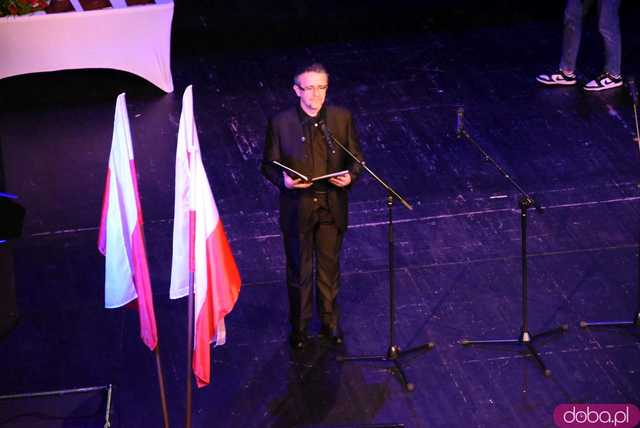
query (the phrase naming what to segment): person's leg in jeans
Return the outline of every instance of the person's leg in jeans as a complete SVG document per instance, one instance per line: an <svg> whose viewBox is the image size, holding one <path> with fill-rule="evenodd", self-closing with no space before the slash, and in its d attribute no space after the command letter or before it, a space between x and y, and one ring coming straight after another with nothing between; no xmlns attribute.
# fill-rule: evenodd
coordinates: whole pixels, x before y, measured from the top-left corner
<svg viewBox="0 0 640 428"><path fill-rule="evenodd" d="M564 14L564 26L561 59L559 69L569 75L571 75L575 72L577 57L579 51L581 39L583 17L591 6L593 0L567 0L567 3Z"/></svg>
<svg viewBox="0 0 640 428"><path fill-rule="evenodd" d="M619 16L620 0L598 0L599 31L603 39L605 50L605 64L604 71L614 77L619 77L621 73L621 45L620 22Z"/></svg>

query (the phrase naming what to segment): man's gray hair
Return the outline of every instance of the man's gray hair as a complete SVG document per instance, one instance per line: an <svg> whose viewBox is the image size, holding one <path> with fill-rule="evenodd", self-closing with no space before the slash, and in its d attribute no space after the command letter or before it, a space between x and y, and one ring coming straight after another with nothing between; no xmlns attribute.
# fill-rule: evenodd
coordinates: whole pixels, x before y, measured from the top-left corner
<svg viewBox="0 0 640 428"><path fill-rule="evenodd" d="M321 63L315 62L310 64L304 65L296 69L293 80L294 84L299 86L299 82L298 80L299 76L307 72L312 72L321 73L327 75L327 79L329 76L329 74L324 66Z"/></svg>

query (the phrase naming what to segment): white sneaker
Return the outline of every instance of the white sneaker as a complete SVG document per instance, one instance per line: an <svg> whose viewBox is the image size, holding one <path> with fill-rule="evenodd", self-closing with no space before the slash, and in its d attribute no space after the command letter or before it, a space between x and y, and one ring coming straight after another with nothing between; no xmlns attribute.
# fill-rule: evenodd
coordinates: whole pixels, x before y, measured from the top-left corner
<svg viewBox="0 0 640 428"><path fill-rule="evenodd" d="M575 85L577 82L575 74L568 74L562 71L557 72L559 73L549 74L542 74L537 76L536 79L539 82L545 85L554 86L566 86Z"/></svg>
<svg viewBox="0 0 640 428"><path fill-rule="evenodd" d="M590 81L582 88L587 91L600 91L622 86L623 85L623 81L621 76L613 76L606 72L604 72L595 79Z"/></svg>

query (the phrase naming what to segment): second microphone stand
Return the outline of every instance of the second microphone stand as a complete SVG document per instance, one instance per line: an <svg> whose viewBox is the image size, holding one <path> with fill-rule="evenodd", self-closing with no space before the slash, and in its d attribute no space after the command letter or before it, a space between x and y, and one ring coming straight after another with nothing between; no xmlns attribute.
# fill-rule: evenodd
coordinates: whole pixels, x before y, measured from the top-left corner
<svg viewBox="0 0 640 428"><path fill-rule="evenodd" d="M564 332L569 329L567 324L533 335L529 330L528 319L528 268L527 237L527 213L530 208L534 208L540 213L544 212L542 207L492 158L488 154L467 132L464 128L462 120L462 111L458 110L458 124L457 137L466 139L478 150L482 153L485 160L489 161L512 186L516 188L520 195L519 203L521 227L522 301L522 326L519 336L514 339L498 339L478 340L462 339L459 344L466 346L479 344L484 345L516 345L527 349L536 360L545 376L550 376L551 372L545 365L539 353L534 345L534 341L542 337Z"/></svg>
<svg viewBox="0 0 640 428"><path fill-rule="evenodd" d="M630 319L626 320L600 321L581 321L579 325L582 328L593 327L634 327L632 326L640 327L640 233L638 236L638 278L637 291L636 312ZM632 78L629 83L633 105L633 110L635 121L636 138L635 139L640 152L640 127L638 117L637 104L638 106L638 97L635 82Z"/></svg>
<svg viewBox="0 0 640 428"><path fill-rule="evenodd" d="M400 359L403 355L423 350L429 350L435 347L434 343L430 342L402 351L396 343L395 332L395 289L394 266L394 247L392 211L394 199L399 200L407 209L412 210L412 206L401 196L379 177L370 169L336 138L332 135L324 123L319 123L321 128L329 145L334 143L345 152L377 181L387 192L387 198L386 202L388 215L387 227L388 249L388 270L389 292L389 344L385 355L370 355L338 356L337 360L341 362L352 361L380 361L389 362L393 364L398 374L403 387L408 391L414 391L415 385L408 381L401 364Z"/></svg>
<svg viewBox="0 0 640 428"><path fill-rule="evenodd" d="M640 327L640 237L639 235L638 240L637 256L638 260L638 277L637 292L636 311L634 315L626 320L598 321L580 321L579 325L581 328L594 327Z"/></svg>

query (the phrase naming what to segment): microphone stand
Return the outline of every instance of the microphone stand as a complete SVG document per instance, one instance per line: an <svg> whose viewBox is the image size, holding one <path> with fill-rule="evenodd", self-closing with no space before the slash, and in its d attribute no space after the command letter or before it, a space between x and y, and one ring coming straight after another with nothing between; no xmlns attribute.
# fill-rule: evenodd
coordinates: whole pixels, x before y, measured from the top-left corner
<svg viewBox="0 0 640 428"><path fill-rule="evenodd" d="M377 361L392 362L399 375L400 381L407 392L415 390L415 385L408 381L399 359L404 355L422 350L429 350L435 347L434 342L428 342L410 349L402 351L395 343L395 292L394 269L394 247L392 211L394 200L399 200L409 211L414 209L407 201L371 170L364 162L359 159L346 147L336 138L331 133L324 122L319 123L319 124L328 144L334 143L346 153L376 180L387 192L387 200L386 202L388 214L387 230L388 244L388 270L389 292L389 344L385 355L370 355L338 356L336 360L340 362L357 361Z"/></svg>
<svg viewBox="0 0 640 428"><path fill-rule="evenodd" d="M638 241L638 251L637 255L638 259L638 275L637 298L637 302L635 315L628 320L597 321L580 321L579 325L582 328L593 327L591 326L600 327L624 327L635 326L640 327L640 235Z"/></svg>
<svg viewBox="0 0 640 428"><path fill-rule="evenodd" d="M579 325L582 328L586 328L591 326L604 327L621 327L636 326L640 327L640 232L638 238L638 275L637 298L637 303L635 315L629 320L599 321L580 321ZM635 121L636 133L636 141L640 151L640 130L637 111L638 98L634 80L630 80L629 84L633 101L633 109Z"/></svg>
<svg viewBox="0 0 640 428"><path fill-rule="evenodd" d="M530 195L483 149L481 145L474 140L464 128L461 110L458 110L458 122L457 137L466 139L482 154L485 160L489 161L504 178L517 190L520 195L519 203L521 226L521 253L522 275L522 327L517 339L500 339L478 340L461 339L460 344L464 346L475 345L511 344L526 348L535 359L542 370L545 376L551 376L551 371L545 365L539 353L534 345L534 341L542 337L564 332L569 329L567 324L533 335L529 330L528 319L528 268L527 237L527 210L533 207L538 213L542 213L543 209L535 199Z"/></svg>

